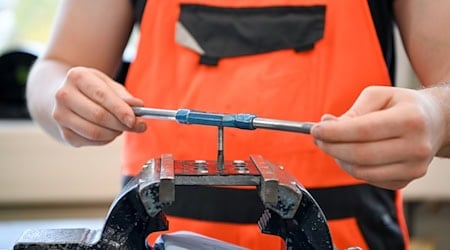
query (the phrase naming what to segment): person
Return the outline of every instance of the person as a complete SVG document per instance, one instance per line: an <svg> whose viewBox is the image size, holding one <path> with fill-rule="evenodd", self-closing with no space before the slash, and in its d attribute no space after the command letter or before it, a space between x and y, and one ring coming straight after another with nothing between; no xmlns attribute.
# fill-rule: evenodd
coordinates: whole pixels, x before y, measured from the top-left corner
<svg viewBox="0 0 450 250"><path fill-rule="evenodd" d="M267 1L168 0L147 2L140 26L140 38L137 53L128 73L125 87L113 80L133 25L133 10L131 2L119 0L67 0L62 3L47 50L34 65L27 82L27 102L33 119L57 140L75 147L107 144L123 133L122 173L126 176L136 175L145 162L164 153L172 153L175 159L215 159L216 131L213 127L179 125L172 122L142 119L133 115L132 106L144 106L169 109L185 108L226 113L252 113L262 117L288 120L317 121L309 135L262 130L248 131L232 129L226 130L225 159L246 159L249 154L259 154L271 161L282 165L308 189L324 211L328 221L334 243L339 250L353 245L367 249L408 249L408 235L402 209L401 189L413 180L425 175L430 162L435 156L450 157L450 108L446 101L450 95L450 33L445 31L450 20L446 12L450 7L450 2L413 0L353 1L299 0ZM257 216L250 190L218 187L203 188L192 187L177 192L176 203L168 211L171 231L188 230L253 249L276 249L282 245L277 237L261 234L254 224ZM416 73L425 87L419 90L394 87L394 64L392 38L393 19L398 25L405 47ZM241 213L228 216L223 204L234 204ZM198 202L188 202L194 195Z"/></svg>

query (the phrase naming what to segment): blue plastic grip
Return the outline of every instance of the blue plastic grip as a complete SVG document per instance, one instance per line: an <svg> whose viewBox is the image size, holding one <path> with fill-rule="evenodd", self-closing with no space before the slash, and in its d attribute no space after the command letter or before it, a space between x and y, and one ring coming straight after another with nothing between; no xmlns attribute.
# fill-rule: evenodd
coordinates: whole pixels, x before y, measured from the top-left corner
<svg viewBox="0 0 450 250"><path fill-rule="evenodd" d="M256 118L256 115L250 114L226 114L210 113L185 109L179 109L176 113L175 118L179 123L186 124L196 124L214 126L231 127L251 130L255 129L253 126L253 119Z"/></svg>

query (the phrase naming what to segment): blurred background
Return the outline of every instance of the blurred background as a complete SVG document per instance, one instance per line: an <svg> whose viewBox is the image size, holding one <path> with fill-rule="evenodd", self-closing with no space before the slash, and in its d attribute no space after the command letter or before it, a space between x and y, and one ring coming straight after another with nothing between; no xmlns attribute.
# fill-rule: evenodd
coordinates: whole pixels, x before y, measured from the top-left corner
<svg viewBox="0 0 450 250"><path fill-rule="evenodd" d="M0 0L0 249L11 249L14 243L26 228L100 228L111 203L120 190L121 181L119 167L121 138L108 146L73 149L57 143L50 138L35 124L30 120L25 104L24 91L28 70L47 42L59 1L53 0ZM413 182L404 190L405 202L405 209L414 249L450 249L450 241L448 234L450 227L450 189L447 184L450 173L450 161L435 158L426 177ZM400 87L416 88L420 87L397 36L397 59L398 65L397 82ZM133 35L124 57L124 62L129 61L132 57L138 34L137 30Z"/></svg>

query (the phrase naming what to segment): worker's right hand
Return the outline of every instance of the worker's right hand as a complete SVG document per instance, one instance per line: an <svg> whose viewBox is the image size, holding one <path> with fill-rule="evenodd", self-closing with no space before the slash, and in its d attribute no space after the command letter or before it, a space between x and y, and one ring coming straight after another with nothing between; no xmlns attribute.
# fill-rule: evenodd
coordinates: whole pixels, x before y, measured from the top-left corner
<svg viewBox="0 0 450 250"><path fill-rule="evenodd" d="M450 145L447 131L446 119L448 115L446 111L446 87L432 87L420 90L415 90L396 87L378 86L370 86L363 91L350 109L338 117L327 114L322 117L322 121L314 126L311 131L317 146L335 159L342 169L356 178L379 187L393 190L403 188L412 181L425 175L432 160L439 151L446 148Z"/></svg>
<svg viewBox="0 0 450 250"><path fill-rule="evenodd" d="M109 77L103 73L95 69L83 67L74 67L68 71L64 81L60 87L56 92L55 97L56 101L53 109L52 116L58 125L62 137L65 142L73 146L77 147L89 145L101 145L106 144L112 141L124 131L142 132L146 130L146 125L144 120L135 116L130 106L143 106L143 101L133 96L120 84L114 81Z"/></svg>

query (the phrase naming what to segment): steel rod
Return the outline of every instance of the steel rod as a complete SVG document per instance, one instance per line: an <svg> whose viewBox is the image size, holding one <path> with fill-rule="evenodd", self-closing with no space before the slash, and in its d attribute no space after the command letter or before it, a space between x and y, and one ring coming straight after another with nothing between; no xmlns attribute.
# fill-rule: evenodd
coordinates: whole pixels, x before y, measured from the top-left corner
<svg viewBox="0 0 450 250"><path fill-rule="evenodd" d="M254 118L252 123L253 127L258 128L270 129L274 130L287 131L305 133L309 134L314 123L300 122L271 119L261 118L255 117L257 118Z"/></svg>

